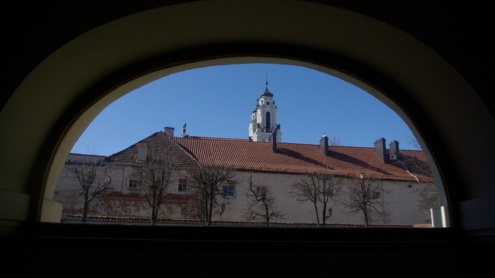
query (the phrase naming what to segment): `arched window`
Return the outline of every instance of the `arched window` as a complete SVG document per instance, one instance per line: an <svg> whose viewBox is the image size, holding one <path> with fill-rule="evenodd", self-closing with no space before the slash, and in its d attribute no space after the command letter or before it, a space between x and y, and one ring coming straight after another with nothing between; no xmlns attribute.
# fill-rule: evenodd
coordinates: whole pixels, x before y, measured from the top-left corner
<svg viewBox="0 0 495 278"><path fill-rule="evenodd" d="M271 116L270 112L266 112L265 122L266 121L265 127L266 125L266 129L268 132L271 128Z"/></svg>
<svg viewBox="0 0 495 278"><path fill-rule="evenodd" d="M211 169L214 178L231 172L239 191L234 193L232 188L218 188L218 200L235 195L244 196L247 172L253 175L253 186L268 183L283 190L277 193L277 205L271 204L271 210L284 212L285 217L276 221L286 223L312 223L316 225L365 225L359 214L349 215L350 211L361 205L351 202L350 195L338 189L342 183L348 189L359 181L368 186L366 195L375 203L367 206L382 211L374 216L367 212L367 224L394 227L432 226L431 208L438 207L437 191L423 153L415 143L408 143L408 137L403 138L400 150L397 139L404 132L412 132L404 121L382 102L358 87L335 76L304 67L295 67L289 64L261 63L244 64L240 63L183 71L157 79L124 96L100 113L73 147L72 153L85 153L88 145L98 141L93 147L104 154L106 163L112 166L112 192L106 192L105 201L116 205L104 210L94 203L93 209L107 218L131 217L142 222L147 222L149 208L140 196L127 196L128 192L119 191L126 177L130 178L139 165L140 146L149 144L151 153L166 154L166 164L154 165L152 169L166 173L172 171L170 182L162 184L167 189L157 218L181 220L196 218L202 206L187 181L187 173L196 162L206 166L212 161L222 161L223 165L236 165L232 170L215 174L216 168ZM252 123L237 120L252 112L252 99L247 96L243 99L220 92L216 96L196 94L189 84L204 87L198 76L209 75L208 83L219 82L225 85L225 76L238 89L247 90L256 83L242 87L237 86L246 76L236 72L253 72L253 77L266 68L279 72L276 89L283 92L284 103L280 111L296 111L302 107L306 112L281 114L281 122L290 127L305 126L305 132L292 132L287 128L287 140L275 145L279 152L266 156L266 144L251 144L245 137L245 127ZM62 171L54 199L63 206L61 219L76 220L80 204L79 195L67 196L64 192L76 192L80 185L77 180L66 178L67 166ZM220 215L212 218L221 224L240 223L251 225L244 217L246 199L230 199ZM297 202L291 194L298 194L304 200L312 181L329 187L327 180L332 180L333 189L321 192L340 192L340 196L324 195L325 203L317 202L318 210L309 202ZM147 111L139 114L140 122L132 128L136 138L118 144L113 139L105 143L101 138L122 137L137 117L127 118L129 106ZM298 81L285 77L293 75L304 79L312 97L321 100L308 105L299 101ZM361 116L354 114L339 121L310 121L323 117L322 110L330 120L350 111L359 98ZM180 104L192 99L202 100L189 103L191 109L185 110L162 109L162 104L172 99ZM201 105L211 98L224 100L224 109L212 111ZM175 136L171 127L183 125L182 118L187 118L190 136ZM261 113L264 132L272 132L271 109ZM155 127L161 126L165 118L167 128L151 133L142 123L151 123ZM130 201L122 206L121 198L131 198L134 206L141 208L130 213L126 210ZM321 130L331 130L332 142L322 141ZM394 138L388 148L383 137L376 146L376 134ZM157 88L167 88L173 95L162 94L158 96L151 94ZM216 120L219 126L202 129L212 117ZM166 167L177 162L185 168L181 172ZM330 101L340 105L331 111L324 110ZM328 93L328 87L340 87L340 93ZM382 129L379 123L386 122L395 127ZM367 165L357 167L353 161L366 161ZM253 208L257 214L267 213ZM260 164L271 165L261 169ZM308 174L307 167L315 170ZM221 126L233 126L227 130ZM329 206L333 214L327 214ZM227 110L229 117L222 116ZM347 123L352 120L352 129ZM340 142L340 137L349 142ZM108 122L113 122L110 130ZM243 78L236 82L235 77ZM266 140L273 141L270 135Z"/></svg>

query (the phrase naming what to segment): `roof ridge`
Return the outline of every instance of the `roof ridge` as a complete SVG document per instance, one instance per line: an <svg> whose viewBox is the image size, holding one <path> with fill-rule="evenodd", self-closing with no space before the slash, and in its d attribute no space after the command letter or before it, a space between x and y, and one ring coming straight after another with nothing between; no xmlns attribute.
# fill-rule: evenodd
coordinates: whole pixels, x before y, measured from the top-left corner
<svg viewBox="0 0 495 278"><path fill-rule="evenodd" d="M252 141L248 139L238 138L217 137L203 136L192 136L180 137L176 136L172 138L183 139L188 139L209 140L215 140L236 141L246 142L263 143L269 143L271 142L261 141ZM329 145L329 147L353 148L372 149L374 149L374 146L360 146L338 145ZM315 144L310 143L288 142L277 142L277 144L289 144L298 145L315 146L319 146L319 143L313 143ZM422 150L402 149L400 150L403 151L409 151L422 152Z"/></svg>
<svg viewBox="0 0 495 278"><path fill-rule="evenodd" d="M217 137L197 136L192 136L180 137L176 136L172 138L183 139L192 139L217 140L223 140L242 141L251 142L247 139L237 138Z"/></svg>
<svg viewBox="0 0 495 278"><path fill-rule="evenodd" d="M78 153L70 152L70 155L74 155L89 156L95 156L102 157L106 157L108 156L102 155L92 154L88 154Z"/></svg>
<svg viewBox="0 0 495 278"><path fill-rule="evenodd" d="M246 139L238 138L216 137L198 136L194 136L180 137L177 136L172 138L183 139L188 139L209 140L216 140L221 141L219 140L232 141L248 142L259 143L269 143L271 142L261 141L253 141ZM288 142L277 142L277 144L299 145L312 146L319 146L319 143L313 143L315 144L310 143ZM354 146L328 146L330 147L334 147L355 148L370 148L372 149L374 147Z"/></svg>

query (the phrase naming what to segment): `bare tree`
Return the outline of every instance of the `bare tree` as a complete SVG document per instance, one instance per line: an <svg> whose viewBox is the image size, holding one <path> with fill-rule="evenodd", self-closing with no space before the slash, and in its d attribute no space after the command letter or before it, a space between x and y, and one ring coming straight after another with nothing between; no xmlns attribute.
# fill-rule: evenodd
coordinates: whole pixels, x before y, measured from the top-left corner
<svg viewBox="0 0 495 278"><path fill-rule="evenodd" d="M421 187L415 190L416 194L416 203L418 207L419 212L423 215L426 223L431 223L432 219L430 213L432 208L436 208L440 206L440 200L438 191L436 185L431 183L426 183Z"/></svg>
<svg viewBox="0 0 495 278"><path fill-rule="evenodd" d="M367 177L361 173L359 178L353 180L349 187L346 195L341 200L342 205L349 210L349 212L353 214L357 213L361 213L366 227L379 219L381 219L384 224L388 223L390 220L391 211L387 210L385 201L384 194L390 192L386 190L371 176Z"/></svg>
<svg viewBox="0 0 495 278"><path fill-rule="evenodd" d="M158 213L160 208L163 203L167 188L171 181L172 174L175 167L173 163L170 161L169 156L166 152L160 152L151 148L147 148L145 159L136 167L135 171L139 181L139 188L141 193L145 198L151 210L151 224L155 225L158 217Z"/></svg>
<svg viewBox="0 0 495 278"><path fill-rule="evenodd" d="M322 172L308 172L305 176L301 177L298 182L291 185L289 192L296 195L298 201L303 202L310 201L313 205L318 226L326 226L326 220L331 216L332 210L329 203L331 199L333 201L338 194L342 186L343 178L338 177L333 174Z"/></svg>
<svg viewBox="0 0 495 278"><path fill-rule="evenodd" d="M281 210L276 209L276 199L269 188L265 186L255 186L252 179L252 174L247 180L248 185L246 195L248 199L248 204L246 212L246 218L249 220L263 219L268 228L272 219L283 219L285 218Z"/></svg>
<svg viewBox="0 0 495 278"><path fill-rule="evenodd" d="M94 199L101 198L108 189L110 189L111 180L110 169L106 166L101 165L98 163L81 163L83 164L74 165L67 168L69 175L77 179L78 183L80 187L80 195L83 196L83 203L82 222L85 223L87 222L87 218L88 212L90 208L90 204Z"/></svg>
<svg viewBox="0 0 495 278"><path fill-rule="evenodd" d="M413 136L409 136L408 138L408 142L412 145L417 149L421 149L421 147L419 143L415 137Z"/></svg>
<svg viewBox="0 0 495 278"><path fill-rule="evenodd" d="M202 216L205 225L210 226L212 223L213 209L219 206L219 198L225 198L223 187L225 185L236 185L237 183L234 178L233 171L231 168L220 165L206 166L200 165L189 170L190 181L192 181L191 188L198 194L199 206ZM222 207L222 213L225 208L223 202Z"/></svg>
<svg viewBox="0 0 495 278"><path fill-rule="evenodd" d="M439 195L437 188L435 184L427 182L423 186L413 192L417 193L416 199L417 205L420 211L423 212L429 211L432 208L438 207L440 202ZM418 183L425 181L418 179L417 174L431 178L433 178L433 173L427 162L419 159L401 154L398 158L398 161L409 174L415 178ZM411 142L418 148L420 148L417 141L414 137Z"/></svg>
<svg viewBox="0 0 495 278"><path fill-rule="evenodd" d="M438 207L439 205L439 195L435 184L428 183L416 191L417 193L417 199L416 199L418 207L422 212L428 211L432 208Z"/></svg>

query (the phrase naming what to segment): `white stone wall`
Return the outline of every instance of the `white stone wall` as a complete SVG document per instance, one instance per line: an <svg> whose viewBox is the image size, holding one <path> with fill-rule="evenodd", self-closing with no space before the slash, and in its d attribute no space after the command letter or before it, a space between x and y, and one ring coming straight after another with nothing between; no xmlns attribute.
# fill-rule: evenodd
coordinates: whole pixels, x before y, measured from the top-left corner
<svg viewBox="0 0 495 278"><path fill-rule="evenodd" d="M308 201L304 202L298 201L295 195L289 192L289 186L298 180L300 176L296 175L261 173L253 174L253 179L254 185L267 186L275 196L277 200L278 207L284 214L286 218L283 220L274 220L278 222L301 223L316 223L316 218L313 203ZM407 182L386 182L378 181L388 193L380 196L387 202L386 208L391 210L391 218L389 224L422 224L429 221L417 206L416 199L417 198L416 191L422 184ZM228 200L229 202L224 213L216 216L216 220L234 221L245 220L239 217L245 213L247 200L246 194L247 179L251 173L246 173L238 172L235 178L240 182L237 186L236 197ZM350 214L347 209L336 201L330 201L329 204L333 210L331 217L327 219L326 224L365 224L360 214ZM345 195L345 185L341 193ZM384 224L379 221L372 224ZM408 185L412 185L411 189Z"/></svg>
<svg viewBox="0 0 495 278"><path fill-rule="evenodd" d="M104 216L135 217L149 217L150 211L143 197L139 196L139 190L129 190L127 186L129 178L134 177L131 166L111 165L112 188L108 193L107 197L95 201L91 204L90 215ZM290 186L302 176L297 175L266 173L256 173L252 175L254 186L265 186L271 190L277 201L276 207L286 216L284 220L272 220L276 222L299 223L317 223L312 202L301 202L297 200L295 195L289 192ZM392 211L390 224L423 224L429 222L429 214L419 210L416 200L416 191L425 185L414 182L400 182L378 181L387 193L379 196L385 200L386 208ZM167 191L169 193L165 203L161 208L159 218L187 219L198 218L198 211L193 194L177 193L178 177L187 176L187 172L183 170L174 173ZM245 215L247 205L246 188L248 184L247 180L251 174L246 172L236 172L235 177L237 183L235 198L225 198L226 205L224 213L220 214L220 206L215 211L214 220L233 221L246 221ZM64 207L63 215L72 214L82 214L82 197L78 195L80 191L78 181L70 177L66 167L62 172L59 181L59 185L55 194L55 201L60 202ZM330 218L325 223L330 224L364 224L361 214L351 214L340 204L336 201L330 201L333 212ZM190 180L187 187L190 193L191 185ZM372 224L384 224L379 221ZM345 186L341 194L345 194ZM223 202L222 197L218 201Z"/></svg>

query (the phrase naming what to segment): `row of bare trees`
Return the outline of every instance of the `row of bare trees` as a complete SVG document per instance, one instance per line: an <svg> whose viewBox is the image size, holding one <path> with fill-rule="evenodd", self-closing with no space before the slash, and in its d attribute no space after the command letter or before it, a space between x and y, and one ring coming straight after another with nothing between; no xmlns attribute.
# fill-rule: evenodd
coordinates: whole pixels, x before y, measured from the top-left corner
<svg viewBox="0 0 495 278"><path fill-rule="evenodd" d="M296 182L289 186L289 192L295 196L297 201L311 203L314 209L314 213L318 226L324 227L331 216L333 209L330 203L338 203L348 210L352 214L360 214L366 227L377 221L389 223L391 212L387 207L384 196L388 191L372 177L363 175L349 183L342 177L326 172L311 172L300 177ZM227 184L234 185L240 183L235 180L232 168L221 165L215 166L206 166L198 165L188 169L191 192L195 194L202 221L205 225L210 226L216 209L223 213L225 209L226 197L223 186ZM139 181L139 188L150 209L151 224L156 225L159 209L163 204L168 187L172 181L172 174L178 167L164 157L156 156L148 156L148 158L134 168ZM80 186L83 203L82 221L86 222L90 204L94 199L99 198L110 188L111 176L108 166L100 165L78 165L69 168L69 172L76 178ZM273 220L285 218L283 212L277 208L276 198L268 186L255 185L251 176L245 181L247 185L245 189L247 200L245 216L246 220L262 220L268 227ZM426 207L430 206L439 198L430 187L426 188L419 193L419 205ZM341 194L345 182L346 184L346 194Z"/></svg>
<svg viewBox="0 0 495 278"><path fill-rule="evenodd" d="M383 191L371 177L359 179L348 187L349 193L343 198L339 198L344 180L343 178L320 172L307 173L291 186L289 192L295 195L297 200L301 202L310 202L313 206L317 224L321 227L325 226L332 213L330 201L338 202L348 209L351 213L361 213L366 227L379 218L386 224L391 213L385 209L385 204L380 197ZM238 184L231 169L223 166L199 166L190 170L191 187L197 198L201 215L205 225L211 226L215 208L221 207L221 213L225 208L225 193L222 187L226 184ZM150 217L152 226L156 224L159 210L163 203L166 192L170 183L174 166L164 160L156 159L141 164L136 170L139 180L139 188L150 209ZM108 167L92 165L77 166L69 169L73 175L78 180L83 198L83 206L82 221L86 223L89 208L91 201L102 196L110 188L111 176ZM247 204L245 216L246 220L262 220L268 227L271 221L285 218L283 212L277 208L277 200L268 186L255 186L251 175L247 180L246 192Z"/></svg>
<svg viewBox="0 0 495 278"><path fill-rule="evenodd" d="M135 178L138 183L139 192L144 198L150 210L150 220L152 225L156 224L160 208L163 204L169 185L173 182L172 178L173 172L179 168L167 158L156 154L152 154L135 166L133 170ZM195 194L197 199L199 210L205 225L211 225L214 209L220 206L221 198L225 199L223 189L223 185L228 184L236 184L234 177L233 172L230 168L222 166L199 166L189 169L189 177L191 181L191 189ZM112 177L110 167L100 162L87 162L67 167L69 177L76 179L78 186L80 196L82 196L82 223L87 222L87 216L92 202L97 199L101 199L111 188Z"/></svg>
<svg viewBox="0 0 495 278"><path fill-rule="evenodd" d="M297 200L301 202L310 202L314 208L314 213L318 226L324 227L332 214L333 210L330 205L330 201L341 204L344 207L352 214L361 214L366 227L380 218L383 223L388 223L390 219L391 211L387 209L385 199L383 194L388 193L373 177L362 175L357 179L352 179L352 183L347 183L345 178L330 173L322 172L310 172L303 176L295 183L291 187L290 192L295 195ZM347 189L346 194L341 194L344 183Z"/></svg>

